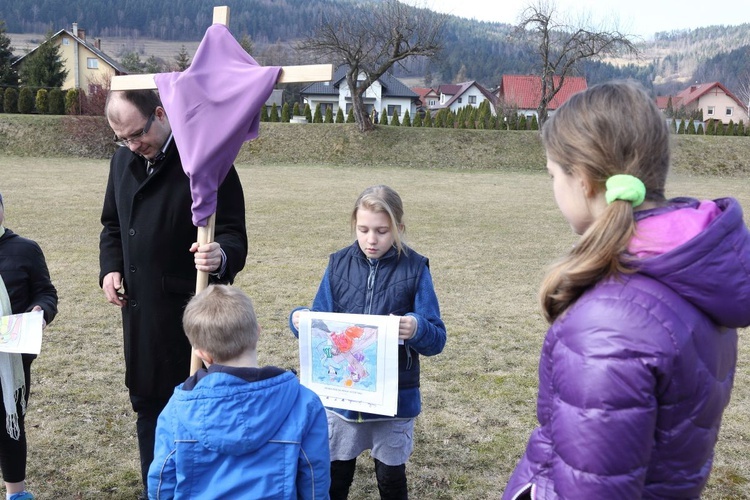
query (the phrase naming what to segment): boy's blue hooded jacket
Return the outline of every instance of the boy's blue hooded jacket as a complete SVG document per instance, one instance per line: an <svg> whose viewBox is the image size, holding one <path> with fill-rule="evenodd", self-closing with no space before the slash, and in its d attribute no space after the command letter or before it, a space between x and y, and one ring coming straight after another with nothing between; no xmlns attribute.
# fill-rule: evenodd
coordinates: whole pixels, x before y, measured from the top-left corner
<svg viewBox="0 0 750 500"><path fill-rule="evenodd" d="M202 370L175 389L174 394L158 419L154 461L150 468L148 481L149 499L243 498L252 499L327 499L330 484L328 434L325 411L317 395L300 384L294 373L271 367L260 369L239 369L212 365L208 371ZM254 379L244 376L247 372L253 374Z"/></svg>

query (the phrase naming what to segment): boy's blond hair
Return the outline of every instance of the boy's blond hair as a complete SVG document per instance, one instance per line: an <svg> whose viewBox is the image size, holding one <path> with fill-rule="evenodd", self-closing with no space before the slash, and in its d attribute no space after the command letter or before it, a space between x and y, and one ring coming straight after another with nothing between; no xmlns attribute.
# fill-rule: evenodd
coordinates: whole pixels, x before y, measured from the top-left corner
<svg viewBox="0 0 750 500"><path fill-rule="evenodd" d="M256 350L259 333L259 329L252 301L246 294L239 289L225 285L211 285L192 298L186 307L183 317L183 328L193 348L202 350L211 355L217 364L236 358L248 350Z"/></svg>

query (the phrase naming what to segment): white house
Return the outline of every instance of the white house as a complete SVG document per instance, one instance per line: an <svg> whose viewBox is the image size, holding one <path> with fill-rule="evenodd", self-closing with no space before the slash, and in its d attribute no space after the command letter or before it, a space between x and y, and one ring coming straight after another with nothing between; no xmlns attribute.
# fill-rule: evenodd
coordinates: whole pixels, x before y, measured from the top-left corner
<svg viewBox="0 0 750 500"><path fill-rule="evenodd" d="M438 110L443 108L447 108L454 112L458 112L462 108L469 106L478 108L484 100L489 101L491 113L496 114L495 106L496 102L495 96L480 84L475 81L468 81L456 84L448 84L439 86L437 90L440 96L440 100L438 104L429 108L432 110Z"/></svg>
<svg viewBox="0 0 750 500"><path fill-rule="evenodd" d="M420 97L396 78L387 73L382 76L368 88L363 96L363 100L368 114L375 110L379 115L385 108L390 118L395 113L399 115L399 120L403 120L406 110L413 118ZM321 113L325 114L327 108L331 107L334 117L340 108L346 116L352 105L351 94L345 76L348 67L344 65L339 67L335 72L332 80L328 82L317 82L307 86L300 92L304 104L308 104L313 111L319 103L321 108ZM360 75L360 81L364 80L364 75Z"/></svg>
<svg viewBox="0 0 750 500"><path fill-rule="evenodd" d="M672 101L673 110L684 109L687 113L701 111L705 122L712 118L726 124L732 121L736 123L742 122L748 124L748 110L746 105L736 96L719 82L692 85L673 96L660 96L656 98L657 107L666 111L670 97Z"/></svg>

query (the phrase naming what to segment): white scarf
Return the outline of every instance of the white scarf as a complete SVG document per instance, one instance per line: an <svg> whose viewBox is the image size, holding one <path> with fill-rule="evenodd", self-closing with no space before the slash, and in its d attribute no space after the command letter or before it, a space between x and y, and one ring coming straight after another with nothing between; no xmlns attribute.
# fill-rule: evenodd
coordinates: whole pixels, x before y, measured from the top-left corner
<svg viewBox="0 0 750 500"><path fill-rule="evenodd" d="M6 412L6 430L11 438L18 440L20 436L19 419L16 408L19 400L21 404L22 415L25 414L25 381L21 354L0 352L0 386L2 390L4 407ZM9 296L3 280L0 275L0 316L12 314ZM5 233L4 227L0 225L0 237Z"/></svg>

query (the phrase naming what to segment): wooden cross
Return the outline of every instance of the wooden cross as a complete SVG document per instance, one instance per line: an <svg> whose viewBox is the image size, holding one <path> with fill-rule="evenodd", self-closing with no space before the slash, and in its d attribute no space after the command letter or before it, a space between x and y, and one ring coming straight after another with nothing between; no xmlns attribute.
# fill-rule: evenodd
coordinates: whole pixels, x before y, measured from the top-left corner
<svg viewBox="0 0 750 500"><path fill-rule="evenodd" d="M283 66L276 83L299 83L325 81L330 81L333 76L333 64L321 64L317 65ZM116 91L146 89L158 89L153 74L138 74L136 75L124 75L114 76L111 81L110 90ZM197 241L201 246L214 241L215 213L209 217L207 226L197 228ZM229 19L229 6L215 6L213 16L213 24L222 24L228 27ZM206 288L208 284L208 272L198 271L196 281L196 294ZM193 353L191 360L190 376L203 366L201 359Z"/></svg>

